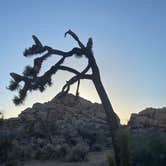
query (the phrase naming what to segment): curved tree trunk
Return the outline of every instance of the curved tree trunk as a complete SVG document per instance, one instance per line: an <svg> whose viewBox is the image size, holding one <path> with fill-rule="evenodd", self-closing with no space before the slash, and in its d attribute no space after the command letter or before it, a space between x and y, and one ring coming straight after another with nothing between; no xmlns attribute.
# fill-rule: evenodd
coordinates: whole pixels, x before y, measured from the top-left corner
<svg viewBox="0 0 166 166"><path fill-rule="evenodd" d="M120 166L119 149L119 148L116 141L116 132L119 127L120 127L120 123L118 117L114 111L110 101L103 85L100 78L100 73L96 62L92 52L90 50L90 62L92 67L93 79L92 79L99 96L103 106L104 110L106 114L107 122L109 123L110 131L111 129L112 138L113 148L115 157L116 165L119 166Z"/></svg>
<svg viewBox="0 0 166 166"><path fill-rule="evenodd" d="M121 165L120 164L119 151L119 149L117 145L115 136L116 132L119 127L119 122L118 118L116 114L113 110L112 106L108 97L104 88L100 79L94 79L93 82L100 98L104 109L106 114L107 120L109 124L112 136L112 140L114 152L116 163L117 166Z"/></svg>

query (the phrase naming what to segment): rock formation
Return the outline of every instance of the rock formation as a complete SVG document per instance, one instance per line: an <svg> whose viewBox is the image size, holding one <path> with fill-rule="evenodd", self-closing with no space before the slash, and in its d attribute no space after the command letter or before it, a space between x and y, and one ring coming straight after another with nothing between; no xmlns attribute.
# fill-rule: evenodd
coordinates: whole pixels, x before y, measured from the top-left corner
<svg viewBox="0 0 166 166"><path fill-rule="evenodd" d="M135 113L131 114L131 116L128 124L131 128L136 129L143 128L141 129L150 128L154 128L159 129L163 131L166 131L166 108L161 108L157 109L153 108L148 108L142 111L137 114Z"/></svg>
<svg viewBox="0 0 166 166"><path fill-rule="evenodd" d="M111 142L110 131L108 126L106 122L105 114L103 108L101 104L94 103L94 104L80 97L76 99L73 95L69 94L63 99L54 98L50 101L44 104L36 103L30 108L25 109L17 118L12 118L4 120L0 127L0 153L1 157L0 162L5 162L6 158L8 160L18 159L20 160L43 159L55 159L69 161L79 161L84 160L88 152L101 150L107 148L111 146Z"/></svg>

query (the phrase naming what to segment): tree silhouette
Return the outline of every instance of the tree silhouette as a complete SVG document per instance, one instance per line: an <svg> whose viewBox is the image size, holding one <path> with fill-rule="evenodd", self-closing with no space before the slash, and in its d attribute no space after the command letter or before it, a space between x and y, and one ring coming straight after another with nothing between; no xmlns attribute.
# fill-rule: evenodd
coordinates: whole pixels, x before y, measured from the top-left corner
<svg viewBox="0 0 166 166"><path fill-rule="evenodd" d="M62 97L68 93L72 84L77 83L76 96L80 95L79 94L79 87L81 79L86 79L91 80L94 84L102 103L104 109L106 114L107 120L110 125L110 127L112 134L112 138L115 155L116 163L117 161L117 166L119 166L119 157L118 153L119 153L117 145L115 139L115 132L119 127L119 121L118 117L114 111L105 90L100 78L100 74L99 69L97 65L92 51L92 47L93 43L92 38L89 38L86 46L81 42L76 34L70 30L65 33L65 38L68 34L75 39L74 40L78 43L79 47L76 47L69 51L65 52L60 50L54 49L48 46L43 46L37 37L33 35L32 37L35 43L33 46L25 50L23 54L26 57L32 56L36 54L45 54L40 57L34 59L33 67L29 66L26 66L22 76L15 73L10 73L12 79L8 88L12 91L17 90L19 91L19 95L14 97L13 102L17 105L21 104L24 100L26 96L28 91L39 90L43 92L46 87L52 85L52 75L56 73L57 71L62 70L70 72L75 75L69 80L66 83L63 87L61 92L56 96ZM63 65L63 62L69 57L73 56L80 57L84 56L88 59L88 63L84 70L80 72L73 68ZM39 73L43 62L52 55L57 55L61 56L61 59L47 71L43 75L39 76ZM88 73L91 68L92 73L88 75ZM23 83L23 86L19 85Z"/></svg>

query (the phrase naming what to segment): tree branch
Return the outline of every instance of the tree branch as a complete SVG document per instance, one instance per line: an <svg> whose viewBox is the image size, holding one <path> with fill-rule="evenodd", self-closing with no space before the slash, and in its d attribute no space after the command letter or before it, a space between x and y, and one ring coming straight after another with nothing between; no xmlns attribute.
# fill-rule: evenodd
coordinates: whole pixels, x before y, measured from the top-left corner
<svg viewBox="0 0 166 166"><path fill-rule="evenodd" d="M86 68L80 73L79 73L75 76L73 77L68 81L67 82L62 89L62 93L67 94L70 89L70 85L73 84L78 81L77 89L76 92L76 96L80 95L79 94L80 79L92 79L92 75L84 74L87 73L90 68L90 67L89 63Z"/></svg>
<svg viewBox="0 0 166 166"><path fill-rule="evenodd" d="M86 68L81 72L78 71L72 68L65 66L61 66L65 59L65 57L63 57L54 65L46 72L41 76L39 77L28 77L19 75L15 73L12 73L10 74L16 83L19 84L22 80L24 83L24 84L23 88L20 88L19 91L19 96L15 96L15 97L13 100L16 105L17 105L21 104L24 100L29 89L29 91L30 91L39 89L41 92L45 90L46 83L47 85L51 85L51 79L52 75L56 73L59 70L63 70L68 71L76 75L77 76L72 77L65 86L64 86L62 91L67 93L70 89L70 85L73 84L78 81L79 83L80 81L80 79L91 79L90 75L86 75L85 73L90 69L90 65L88 64ZM79 87L80 82L77 87L76 95L78 95ZM42 58L44 59L43 56ZM47 56L46 54L45 56Z"/></svg>
<svg viewBox="0 0 166 166"><path fill-rule="evenodd" d="M80 79L90 79L91 80L92 79L92 75L88 74L79 74L81 75L77 75L73 77L68 81L66 83L63 87L61 92L60 93L59 97L61 97L65 95L69 92L70 88L71 85L78 81L80 81ZM80 89L77 89L77 94L78 92L78 90ZM79 86L77 87L79 88Z"/></svg>
<svg viewBox="0 0 166 166"><path fill-rule="evenodd" d="M72 68L65 66L61 66L63 65L59 66L59 70L62 70L67 71L73 73L77 75L78 74L80 74L80 72Z"/></svg>
<svg viewBox="0 0 166 166"><path fill-rule="evenodd" d="M80 80L78 80L78 82L76 92L76 97L79 96L79 92Z"/></svg>
<svg viewBox="0 0 166 166"><path fill-rule="evenodd" d="M65 57L62 57L61 59L46 72L45 72L43 76L40 77L30 78L16 74L17 73L12 73L10 74L16 83L19 84L22 80L24 83L24 85L22 89L19 89L19 97L15 96L13 100L16 105L17 105L21 104L24 100L26 96L28 90L35 90L39 89L42 92L45 88L45 86L46 84L51 85L51 76L56 73L59 67L64 61ZM9 86L10 88L10 85Z"/></svg>
<svg viewBox="0 0 166 166"><path fill-rule="evenodd" d="M50 48L47 53L42 56L38 58L34 59L34 65L33 67L29 67L29 70L31 71L26 72L28 71L24 71L24 75L27 76L28 76L27 74L28 72L29 76L36 77L39 73L42 66L43 61L47 59L49 57L54 54L56 55L60 55L66 58L67 57L68 57L72 56L76 54L77 56L81 56L83 55L83 51L79 48L74 48L70 51L66 52L58 50L52 49ZM27 69L28 68L24 69L27 70Z"/></svg>
<svg viewBox="0 0 166 166"><path fill-rule="evenodd" d="M75 54L79 56L82 56L84 53L85 52L81 49L77 47L76 47L71 50L67 52L61 51L62 50L53 49L49 47L49 49L47 50L50 54L54 54L59 55L66 57L69 57Z"/></svg>
<svg viewBox="0 0 166 166"><path fill-rule="evenodd" d="M80 47L81 48L75 47L71 50L66 52L60 50L54 49L48 46L43 46L43 45L37 37L33 35L32 37L34 41L35 45L34 43L32 46L25 50L23 54L27 57L36 54L41 54L45 52L47 52L45 54L40 57L34 59L34 62L32 67L27 65L23 73L23 76L20 75L15 73L10 73L10 74L13 79L10 84L8 88L9 89L13 91L14 90L18 89L19 93L18 98L16 95L13 101L16 105L21 104L25 98L28 91L37 90L38 88L41 92L45 89L46 85L51 85L51 79L52 75L56 73L58 70L62 70L70 72L76 75L70 79L64 86L62 89L62 91L67 93L70 89L70 85L75 84L73 83L78 82L76 92L76 96L79 95L80 79L92 79L92 75L85 74L89 71L89 70L91 66L90 61L88 61L88 64L85 69L81 72L67 66L63 66L62 63L64 62L65 58L70 57L74 55L76 55L79 57L83 56L83 55L87 56L86 53L87 46L85 47L81 42L76 34L70 30L65 33L65 38L67 34L68 35L72 36L77 42ZM63 57L54 65L47 71L41 76L37 76L40 72L43 62L52 55L59 55ZM24 82L24 83L23 87L20 87L20 82Z"/></svg>
<svg viewBox="0 0 166 166"><path fill-rule="evenodd" d="M77 35L73 32L70 30L68 30L65 34L65 38L67 34L71 35L77 42L81 49L85 50L85 47L79 39Z"/></svg>

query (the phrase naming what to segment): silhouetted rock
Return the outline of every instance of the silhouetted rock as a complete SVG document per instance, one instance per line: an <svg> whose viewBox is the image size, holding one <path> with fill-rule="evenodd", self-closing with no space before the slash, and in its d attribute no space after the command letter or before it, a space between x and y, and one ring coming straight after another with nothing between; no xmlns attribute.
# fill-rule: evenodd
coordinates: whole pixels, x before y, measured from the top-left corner
<svg viewBox="0 0 166 166"><path fill-rule="evenodd" d="M136 129L143 128L141 129L150 128L154 128L159 129L163 131L166 131L166 108L161 108L157 109L153 108L148 108L142 111L137 114L135 113L131 114L131 115L128 125L132 128Z"/></svg>
<svg viewBox="0 0 166 166"><path fill-rule="evenodd" d="M80 97L76 99L74 95L69 94L64 98L60 99L56 97L50 101L46 103L35 103L32 108L28 108L21 112L18 118L13 118L4 120L3 124L0 128L0 140L3 138L10 138L6 144L10 144L11 150L6 151L5 155L6 160L13 159L25 160L36 159L44 160L49 159L54 159L70 161L80 161L85 159L88 152L91 151L98 151L110 147L112 143L111 138L109 127L107 124L105 114L103 108L101 104L94 103L94 104ZM2 145L2 141L0 141L0 147L5 145ZM0 154L3 153L1 149L0 150Z"/></svg>

